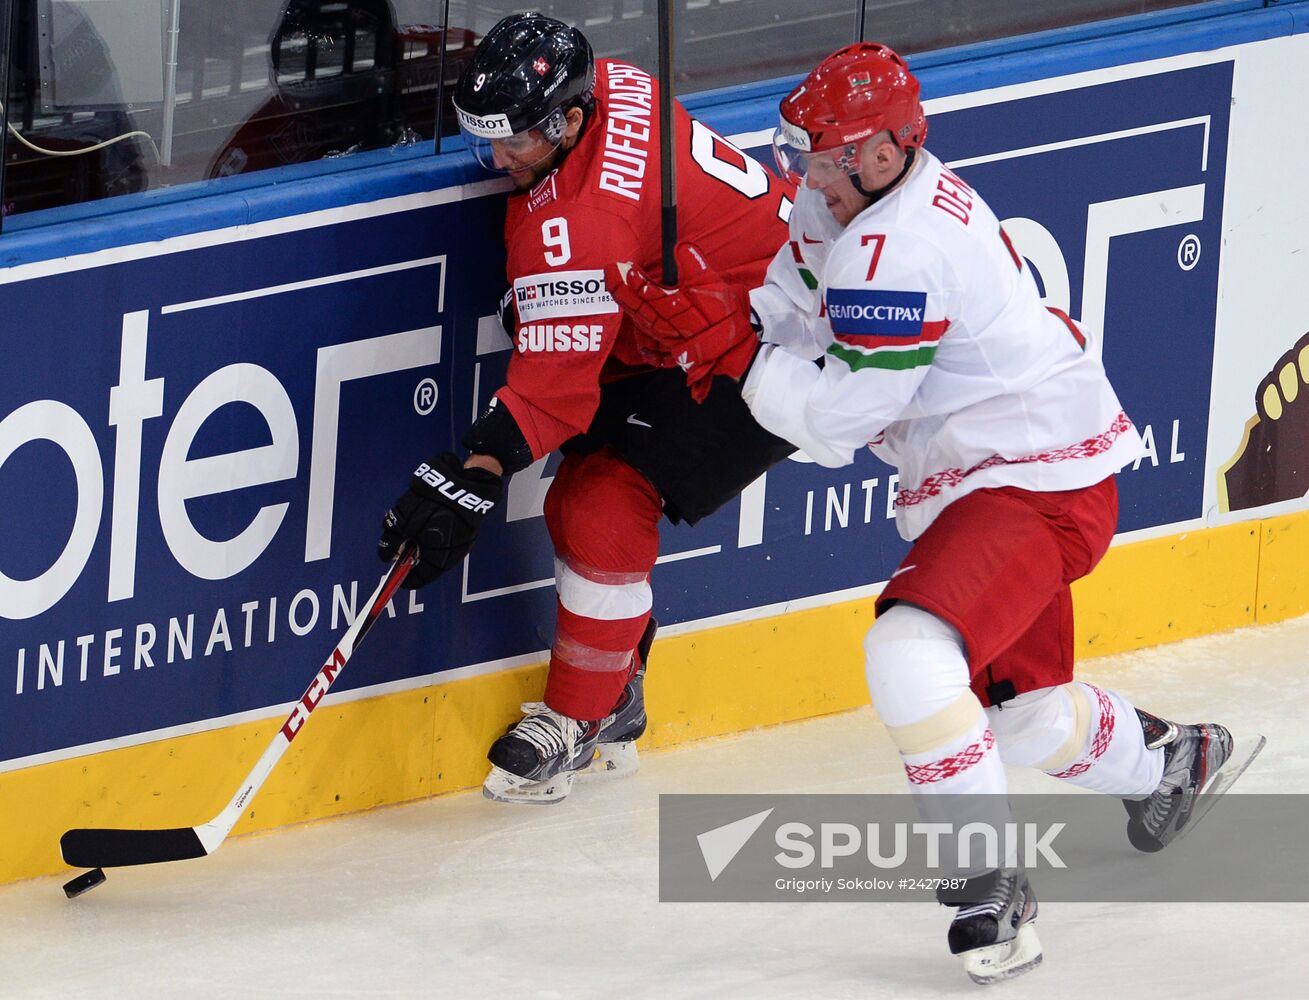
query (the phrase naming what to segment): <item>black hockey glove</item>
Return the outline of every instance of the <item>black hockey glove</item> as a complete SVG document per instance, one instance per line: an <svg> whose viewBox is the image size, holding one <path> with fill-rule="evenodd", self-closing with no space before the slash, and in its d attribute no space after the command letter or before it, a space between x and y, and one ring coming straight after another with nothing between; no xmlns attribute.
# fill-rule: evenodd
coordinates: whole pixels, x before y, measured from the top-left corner
<svg viewBox="0 0 1309 1000"><path fill-rule="evenodd" d="M384 562L394 559L401 543L407 539L417 543L420 559L401 585L409 589L422 587L461 562L471 549L482 522L502 496L503 478L485 469L465 468L453 453L444 453L422 464L415 470L408 489L385 515L377 553Z"/></svg>

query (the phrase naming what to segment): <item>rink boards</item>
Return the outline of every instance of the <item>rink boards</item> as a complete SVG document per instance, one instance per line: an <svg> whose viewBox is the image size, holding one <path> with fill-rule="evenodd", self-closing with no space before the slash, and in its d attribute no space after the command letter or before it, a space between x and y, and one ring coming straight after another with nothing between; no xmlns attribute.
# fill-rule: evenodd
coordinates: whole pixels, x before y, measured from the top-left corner
<svg viewBox="0 0 1309 1000"><path fill-rule="evenodd" d="M2 238L1 301L7 369L0 391L0 795L0 881L58 870L57 834L70 825L177 825L205 820L223 804L381 572L372 554L378 520L417 459L452 444L500 383L510 345L491 317L502 287L501 186L472 178L466 163L378 160L353 172ZM1309 196L1290 179L1309 154L1309 130L1278 108L1309 84L1309 53L1293 16L1259 13L1198 36L1170 28L1096 47L1101 66L1088 66L1077 38L1039 53L983 52L974 63L924 67L932 149L987 196L1051 303L1103 331L1104 362L1151 453L1121 476L1121 541L1078 593L1080 654L1107 653L1309 611L1309 515L1295 476L1309 477L1309 348L1303 353ZM849 708L865 701L859 641L871 618L871 599L905 552L890 518L896 478L868 454L843 471L788 461L698 529L666 528L654 580L657 616L665 625L650 669L651 747ZM481 780L487 742L540 692L554 597L541 505L554 460L519 473L462 575L396 601L238 829L258 829L469 786ZM699 114L762 156L782 84L703 103ZM1200 52L1215 39L1259 39Z"/></svg>

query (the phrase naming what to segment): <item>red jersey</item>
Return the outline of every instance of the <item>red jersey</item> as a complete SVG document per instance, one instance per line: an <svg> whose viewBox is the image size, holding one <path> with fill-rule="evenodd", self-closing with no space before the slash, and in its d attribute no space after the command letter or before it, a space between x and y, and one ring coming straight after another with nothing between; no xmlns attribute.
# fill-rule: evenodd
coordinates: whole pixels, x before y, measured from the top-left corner
<svg viewBox="0 0 1309 1000"><path fill-rule="evenodd" d="M498 393L537 459L587 429L599 404L601 384L647 368L636 349L632 328L606 290L602 268L611 261L633 261L653 276L662 274L660 137L657 84L648 73L625 63L601 59L596 63L595 108L580 138L558 168L531 191L511 194L506 216L507 276L515 294L517 329L506 384ZM678 235L698 246L717 273L750 287L759 285L778 247L785 243L794 189L675 104Z"/></svg>

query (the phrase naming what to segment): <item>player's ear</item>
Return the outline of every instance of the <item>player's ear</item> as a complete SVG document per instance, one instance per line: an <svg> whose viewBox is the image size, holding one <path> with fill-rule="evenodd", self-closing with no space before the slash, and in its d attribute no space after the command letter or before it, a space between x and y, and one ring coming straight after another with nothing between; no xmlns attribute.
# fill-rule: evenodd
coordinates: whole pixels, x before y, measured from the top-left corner
<svg viewBox="0 0 1309 1000"><path fill-rule="evenodd" d="M870 166L878 175L892 170L898 171L900 150L893 140L889 131L883 130L866 139L860 149L860 164L866 166Z"/></svg>
<svg viewBox="0 0 1309 1000"><path fill-rule="evenodd" d="M873 138L877 139L877 148L876 153L879 165L885 168L894 168L898 171L903 153L888 132L884 132Z"/></svg>
<svg viewBox="0 0 1309 1000"><path fill-rule="evenodd" d="M579 106L572 106L565 113L565 124L564 137L565 143L570 145L577 137L581 130L584 119L584 112Z"/></svg>

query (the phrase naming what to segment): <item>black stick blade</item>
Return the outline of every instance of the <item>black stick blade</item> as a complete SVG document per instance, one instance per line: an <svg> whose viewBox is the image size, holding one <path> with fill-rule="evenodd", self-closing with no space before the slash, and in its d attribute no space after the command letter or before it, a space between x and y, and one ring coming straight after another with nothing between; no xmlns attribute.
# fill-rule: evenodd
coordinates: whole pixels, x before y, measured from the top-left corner
<svg viewBox="0 0 1309 1000"><path fill-rule="evenodd" d="M61 854L66 865L82 868L105 868L157 863L203 857L207 852L193 828L185 828L150 830L106 829L73 829L64 833L60 841Z"/></svg>

